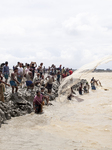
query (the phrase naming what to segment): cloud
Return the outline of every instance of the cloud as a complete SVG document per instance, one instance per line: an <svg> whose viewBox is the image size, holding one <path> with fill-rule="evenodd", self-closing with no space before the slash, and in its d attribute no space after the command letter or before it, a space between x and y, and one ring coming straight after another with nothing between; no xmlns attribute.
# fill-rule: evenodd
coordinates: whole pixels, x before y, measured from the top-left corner
<svg viewBox="0 0 112 150"><path fill-rule="evenodd" d="M43 61L46 67L53 63L58 66L61 64L68 67L78 68L87 63L105 56L106 55L112 55L112 41L111 43L112 35L112 11L111 6L112 2L110 0L101 2L97 0L92 1L84 0L65 0L64 2L61 0L54 1L50 0L47 1L43 0L40 1L36 0L9 0L1 1L0 10L0 57L1 62L8 60L11 68L15 63L19 61L24 62L36 61L38 64ZM108 66L112 68L112 65Z"/></svg>
<svg viewBox="0 0 112 150"><path fill-rule="evenodd" d="M75 36L79 35L84 37L84 36L88 37L86 36L94 36L99 35L99 36L104 34L108 34L108 28L106 27L101 26L98 22L98 17L94 15L92 15L88 13L83 13L76 15L76 17L70 17L68 20L64 21L63 26L67 34L73 35Z"/></svg>

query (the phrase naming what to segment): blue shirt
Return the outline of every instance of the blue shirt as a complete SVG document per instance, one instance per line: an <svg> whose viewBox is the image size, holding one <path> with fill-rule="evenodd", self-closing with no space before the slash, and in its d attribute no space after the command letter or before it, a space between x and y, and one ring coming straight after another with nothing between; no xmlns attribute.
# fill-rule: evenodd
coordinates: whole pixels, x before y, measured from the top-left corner
<svg viewBox="0 0 112 150"><path fill-rule="evenodd" d="M3 68L2 72L5 76L5 74L9 75L9 66L6 66L6 64Z"/></svg>

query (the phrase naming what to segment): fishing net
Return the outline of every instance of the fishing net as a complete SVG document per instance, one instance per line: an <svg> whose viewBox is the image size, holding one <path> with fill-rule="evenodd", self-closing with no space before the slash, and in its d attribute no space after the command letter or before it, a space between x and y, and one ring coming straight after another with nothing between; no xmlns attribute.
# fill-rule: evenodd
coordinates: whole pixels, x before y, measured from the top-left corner
<svg viewBox="0 0 112 150"><path fill-rule="evenodd" d="M58 96L64 95L68 96L69 95L71 91L71 87L79 82L80 80L81 79L86 75L89 73L93 72L98 66L109 62L112 61L112 55L110 56L106 56L105 58L95 61L92 62L83 66L77 70L73 72L73 74L65 78L64 77L64 81L63 79L59 88L58 94L60 95Z"/></svg>

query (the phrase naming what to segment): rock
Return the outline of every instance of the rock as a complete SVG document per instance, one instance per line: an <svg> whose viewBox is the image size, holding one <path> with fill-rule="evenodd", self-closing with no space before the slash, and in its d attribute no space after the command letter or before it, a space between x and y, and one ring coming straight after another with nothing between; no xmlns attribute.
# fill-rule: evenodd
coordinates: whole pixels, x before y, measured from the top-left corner
<svg viewBox="0 0 112 150"><path fill-rule="evenodd" d="M31 107L32 106L31 103L27 102L27 105Z"/></svg>
<svg viewBox="0 0 112 150"><path fill-rule="evenodd" d="M21 114L19 110L15 110L15 114L16 116L20 116Z"/></svg>
<svg viewBox="0 0 112 150"><path fill-rule="evenodd" d="M50 94L52 95L49 95L49 100L51 101L55 99L56 98L54 94Z"/></svg>
<svg viewBox="0 0 112 150"><path fill-rule="evenodd" d="M81 84L82 82L83 85L87 83L87 80L85 79L81 79L80 82L79 82L76 84L72 86L72 89L76 91L80 90L79 89L79 87Z"/></svg>
<svg viewBox="0 0 112 150"><path fill-rule="evenodd" d="M4 113L5 109L3 105L0 105L0 108Z"/></svg>
<svg viewBox="0 0 112 150"><path fill-rule="evenodd" d="M27 110L27 111L29 115L32 111L31 107L28 107Z"/></svg>
<svg viewBox="0 0 112 150"><path fill-rule="evenodd" d="M5 116L8 121L9 119L10 121L11 117L10 113L6 112L5 111Z"/></svg>
<svg viewBox="0 0 112 150"><path fill-rule="evenodd" d="M28 113L26 111L22 111L21 114L22 115L26 115Z"/></svg>
<svg viewBox="0 0 112 150"><path fill-rule="evenodd" d="M58 97L58 93L55 93L55 97Z"/></svg>
<svg viewBox="0 0 112 150"><path fill-rule="evenodd" d="M11 111L11 116L14 117L16 116L14 111Z"/></svg>
<svg viewBox="0 0 112 150"><path fill-rule="evenodd" d="M0 109L1 122L2 123L6 120L5 115L5 113Z"/></svg>
<svg viewBox="0 0 112 150"><path fill-rule="evenodd" d="M57 97L58 97L58 92L59 84L56 80L53 84L52 91L51 95L49 95L49 99L52 101L53 100Z"/></svg>
<svg viewBox="0 0 112 150"><path fill-rule="evenodd" d="M26 106L22 105L24 106L21 106L21 110L24 111L26 110Z"/></svg>
<svg viewBox="0 0 112 150"><path fill-rule="evenodd" d="M0 117L0 129L1 127L1 121L2 119L0 115Z"/></svg>

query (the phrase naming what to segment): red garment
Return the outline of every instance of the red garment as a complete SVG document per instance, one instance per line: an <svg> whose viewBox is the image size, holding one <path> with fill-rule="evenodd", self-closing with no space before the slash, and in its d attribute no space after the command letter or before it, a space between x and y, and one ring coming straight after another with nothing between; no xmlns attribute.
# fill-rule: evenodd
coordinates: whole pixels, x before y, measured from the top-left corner
<svg viewBox="0 0 112 150"><path fill-rule="evenodd" d="M72 70L69 71L70 75L74 72Z"/></svg>
<svg viewBox="0 0 112 150"><path fill-rule="evenodd" d="M66 74L62 74L62 78L64 78L68 76Z"/></svg>

